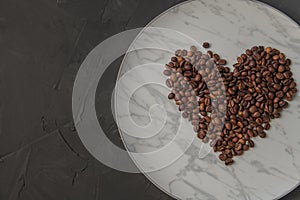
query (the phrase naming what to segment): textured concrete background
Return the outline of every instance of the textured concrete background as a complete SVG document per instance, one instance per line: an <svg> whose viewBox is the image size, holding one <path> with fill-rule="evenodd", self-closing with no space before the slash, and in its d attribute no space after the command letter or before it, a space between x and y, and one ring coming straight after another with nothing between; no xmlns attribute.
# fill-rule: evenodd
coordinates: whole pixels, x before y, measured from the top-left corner
<svg viewBox="0 0 300 200"><path fill-rule="evenodd" d="M130 174L118 172L103 165L94 159L85 149L81 143L72 123L71 102L72 85L77 71L81 63L88 53L98 44L106 38L123 30L144 26L157 15L166 9L183 1L179 0L50 0L32 0L28 1L18 0L0 0L0 88L1 92L0 103L0 200L58 200L125 200L129 199L158 200L172 199L158 189L141 174ZM105 81L107 85L98 87L97 104L99 121L109 137L118 145L122 146L117 130L108 107L111 92L121 59L114 62L106 72L99 85ZM299 0L263 0L267 3L286 13L300 24ZM287 200L300 199L300 187L282 199Z"/></svg>

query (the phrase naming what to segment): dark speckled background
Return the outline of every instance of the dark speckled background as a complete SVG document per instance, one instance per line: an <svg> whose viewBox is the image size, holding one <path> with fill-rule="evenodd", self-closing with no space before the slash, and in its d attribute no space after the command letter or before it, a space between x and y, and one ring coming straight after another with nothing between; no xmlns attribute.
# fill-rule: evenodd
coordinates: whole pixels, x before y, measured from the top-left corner
<svg viewBox="0 0 300 200"><path fill-rule="evenodd" d="M182 1L177 0L30 0L0 0L0 88L1 92L0 105L0 200L117 200L147 199L156 200L172 199L158 189L141 174L130 174L118 172L103 165L94 159L85 149L81 143L72 123L71 100L73 82L77 71L82 61L93 48L107 37L127 29L145 26L153 18L168 8ZM106 72L101 81L108 83L98 88L96 103L98 107L109 104L110 100L108 96L111 92L121 59L114 62ZM286 13L296 21L300 23L299 0L263 0L267 3ZM117 144L122 145L107 105L107 109L97 113L101 124L109 137ZM294 191L282 199L293 200L300 199L300 188Z"/></svg>

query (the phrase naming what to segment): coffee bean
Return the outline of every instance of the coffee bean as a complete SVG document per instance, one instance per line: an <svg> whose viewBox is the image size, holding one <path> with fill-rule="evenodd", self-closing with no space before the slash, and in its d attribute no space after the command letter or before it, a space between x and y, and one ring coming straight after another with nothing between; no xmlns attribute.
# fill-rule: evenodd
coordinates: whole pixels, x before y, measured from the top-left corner
<svg viewBox="0 0 300 200"><path fill-rule="evenodd" d="M172 88L173 86L173 82L169 79L167 79L166 83L167 87Z"/></svg>
<svg viewBox="0 0 300 200"><path fill-rule="evenodd" d="M266 133L263 131L259 133L259 135L261 138L265 138L266 137Z"/></svg>
<svg viewBox="0 0 300 200"><path fill-rule="evenodd" d="M219 158L221 161L225 161L227 158L226 154L221 153L219 156Z"/></svg>
<svg viewBox="0 0 300 200"><path fill-rule="evenodd" d="M203 144L204 143L208 143L209 141L209 139L210 138L206 137L202 139Z"/></svg>
<svg viewBox="0 0 300 200"><path fill-rule="evenodd" d="M253 141L251 140L248 141L250 147L254 148L253 147L255 146Z"/></svg>
<svg viewBox="0 0 300 200"><path fill-rule="evenodd" d="M284 79L284 75L281 73L277 73L276 75L276 79L277 78L280 80Z"/></svg>
<svg viewBox="0 0 300 200"><path fill-rule="evenodd" d="M181 56L186 56L187 54L187 50L182 50L181 52Z"/></svg>
<svg viewBox="0 0 300 200"><path fill-rule="evenodd" d="M200 111L205 111L205 107L206 108L204 103L201 103L199 107Z"/></svg>
<svg viewBox="0 0 300 200"><path fill-rule="evenodd" d="M190 51L195 52L197 51L197 47L193 45L190 47Z"/></svg>
<svg viewBox="0 0 300 200"><path fill-rule="evenodd" d="M204 139L206 135L204 131L202 130L200 130L197 135L199 139Z"/></svg>
<svg viewBox="0 0 300 200"><path fill-rule="evenodd" d="M256 62L252 60L251 60L249 64L250 67L255 67L256 66Z"/></svg>
<svg viewBox="0 0 300 200"><path fill-rule="evenodd" d="M275 90L280 90L282 88L280 84L274 84L273 87Z"/></svg>
<svg viewBox="0 0 300 200"><path fill-rule="evenodd" d="M291 71L287 71L283 73L284 77L287 79L288 79L293 75Z"/></svg>
<svg viewBox="0 0 300 200"><path fill-rule="evenodd" d="M177 57L172 57L171 60L173 62L177 62Z"/></svg>
<svg viewBox="0 0 300 200"><path fill-rule="evenodd" d="M265 130L269 130L271 126L270 125L268 122L267 124L265 124L264 128Z"/></svg>
<svg viewBox="0 0 300 200"><path fill-rule="evenodd" d="M231 123L227 122L226 124L225 122L225 126L227 130L231 130L232 128L232 127Z"/></svg>
<svg viewBox="0 0 300 200"><path fill-rule="evenodd" d="M213 57L215 62L219 61L220 60L220 56L218 54L214 54Z"/></svg>
<svg viewBox="0 0 300 200"><path fill-rule="evenodd" d="M227 158L225 161L225 165L232 165L234 161L233 162L232 158Z"/></svg>
<svg viewBox="0 0 300 200"><path fill-rule="evenodd" d="M184 77L191 77L192 76L192 72L190 71L185 71L184 73Z"/></svg>
<svg viewBox="0 0 300 200"><path fill-rule="evenodd" d="M246 55L251 56L252 55L252 51L249 49L248 49L244 52L246 52Z"/></svg>
<svg viewBox="0 0 300 200"><path fill-rule="evenodd" d="M174 93L170 93L168 96L169 99L174 99L175 98L175 94Z"/></svg>
<svg viewBox="0 0 300 200"><path fill-rule="evenodd" d="M163 73L164 75L169 76L171 75L171 71L169 70L164 70Z"/></svg>
<svg viewBox="0 0 300 200"><path fill-rule="evenodd" d="M243 145L243 150L246 151L250 148L249 147L248 145Z"/></svg>
<svg viewBox="0 0 300 200"><path fill-rule="evenodd" d="M192 57L194 53L193 51L188 51L187 54L188 57Z"/></svg>
<svg viewBox="0 0 300 200"><path fill-rule="evenodd" d="M204 42L202 46L204 47L202 48L209 48L210 46L211 45L207 42Z"/></svg>
<svg viewBox="0 0 300 200"><path fill-rule="evenodd" d="M271 47L267 47L265 50L268 55L272 50L272 48Z"/></svg>
<svg viewBox="0 0 300 200"><path fill-rule="evenodd" d="M197 125L193 127L194 132L198 132L200 129L201 128Z"/></svg>
<svg viewBox="0 0 300 200"><path fill-rule="evenodd" d="M207 55L211 58L213 58L214 53L211 51L207 51ZM209 65L206 61L206 67L211 67L213 63L211 62L210 61L211 65Z"/></svg>
<svg viewBox="0 0 300 200"><path fill-rule="evenodd" d="M183 112L182 115L183 118L188 118L189 116L190 115L186 112Z"/></svg>
<svg viewBox="0 0 300 200"><path fill-rule="evenodd" d="M252 114L255 113L257 111L257 107L255 106L251 106L249 110L251 114L252 112Z"/></svg>
<svg viewBox="0 0 300 200"><path fill-rule="evenodd" d="M219 65L226 65L227 63L227 61L223 59L220 59L218 62Z"/></svg>
<svg viewBox="0 0 300 200"><path fill-rule="evenodd" d="M255 129L259 132L257 133L263 132L263 130L264 130L262 126L259 126Z"/></svg>
<svg viewBox="0 0 300 200"><path fill-rule="evenodd" d="M181 50L179 49L175 51L175 55L178 56L182 55L181 54Z"/></svg>
<svg viewBox="0 0 300 200"><path fill-rule="evenodd" d="M271 58L273 58L273 60L278 60L280 58L279 55L275 55Z"/></svg>

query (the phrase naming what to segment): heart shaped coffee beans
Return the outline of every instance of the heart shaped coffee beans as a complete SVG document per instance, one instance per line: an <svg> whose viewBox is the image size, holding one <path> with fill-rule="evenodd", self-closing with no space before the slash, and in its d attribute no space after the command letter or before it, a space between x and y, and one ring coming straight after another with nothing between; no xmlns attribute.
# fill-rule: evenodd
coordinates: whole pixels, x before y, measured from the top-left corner
<svg viewBox="0 0 300 200"><path fill-rule="evenodd" d="M233 156L238 156L243 154L243 152L254 146L253 137L259 136L262 138L266 138L266 131L270 129L272 119L279 118L282 111L288 107L288 101L292 101L297 91L296 85L290 68L291 60L278 50L270 47L255 46L247 50L239 56L233 70L225 66L227 62L218 55L210 51L203 53L193 46L188 50L177 50L166 67L163 74L170 77L166 80L166 85L173 89L168 96L169 99L174 99L176 104L178 105L183 117L188 119L191 122L198 137L205 143L209 142L215 152L221 152L219 159L229 166L233 163ZM203 43L203 47L207 48L211 45L207 43Z"/></svg>

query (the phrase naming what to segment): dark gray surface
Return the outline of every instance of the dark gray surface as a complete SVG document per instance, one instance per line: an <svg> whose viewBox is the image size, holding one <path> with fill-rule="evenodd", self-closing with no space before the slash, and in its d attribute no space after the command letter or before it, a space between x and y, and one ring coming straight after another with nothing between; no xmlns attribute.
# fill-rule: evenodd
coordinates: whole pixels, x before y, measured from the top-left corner
<svg viewBox="0 0 300 200"><path fill-rule="evenodd" d="M71 108L72 85L77 71L84 58L94 47L106 38L123 30L138 27L144 26L157 15L166 9L182 1L179 0L73 0L34 0L28 1L16 0L2 1L0 5L0 86L1 93L0 104L1 129L0 134L0 200L30 199L35 200L91 200L163 199L172 199L158 189L141 174L130 174L118 172L103 165L90 156L81 143L73 126ZM108 108L109 99L121 58L112 64L101 81L108 83L104 87L98 87L97 108L106 108L98 112L99 121L104 128L108 136L118 145L122 146L117 130ZM286 13L300 24L300 15L298 11L300 1L294 0L263 0ZM283 199L288 200L300 199L300 189L298 188Z"/></svg>

